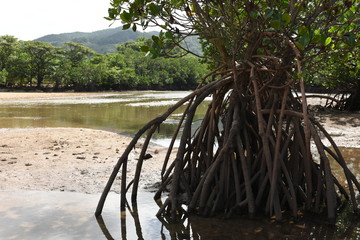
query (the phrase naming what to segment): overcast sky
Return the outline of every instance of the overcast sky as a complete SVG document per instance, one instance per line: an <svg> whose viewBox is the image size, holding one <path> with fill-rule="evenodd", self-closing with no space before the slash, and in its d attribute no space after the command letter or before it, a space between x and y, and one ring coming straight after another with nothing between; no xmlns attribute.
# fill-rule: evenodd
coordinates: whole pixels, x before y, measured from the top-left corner
<svg viewBox="0 0 360 240"><path fill-rule="evenodd" d="M11 35L21 40L33 40L48 34L53 34L78 31L89 32L109 28L110 22L104 19L107 14L107 10L110 5L110 0L0 0L0 36L5 35ZM117 27L121 25L120 20L110 27Z"/></svg>

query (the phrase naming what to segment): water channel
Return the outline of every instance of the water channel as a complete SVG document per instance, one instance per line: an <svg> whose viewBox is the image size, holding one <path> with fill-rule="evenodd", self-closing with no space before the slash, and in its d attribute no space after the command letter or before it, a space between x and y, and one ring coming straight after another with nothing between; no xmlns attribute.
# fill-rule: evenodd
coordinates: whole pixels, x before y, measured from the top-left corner
<svg viewBox="0 0 360 240"><path fill-rule="evenodd" d="M159 207L152 199L152 194L148 192L141 192L138 202L138 206L130 206L126 212L119 212L119 196L113 193L109 197L101 219L96 220L93 214L100 195L62 192L25 191L23 192L0 192L0 239L149 239L328 239L360 239L360 222L359 217L352 214L349 206L341 213L335 227L328 226L322 218L307 215L295 221L288 220L282 223L277 223L267 218L261 218L250 221L246 216L234 219L190 217L181 224L168 224L166 219L157 219L155 215ZM111 93L78 97L34 100L23 100L4 102L0 103L0 128L26 128L49 127L80 127L107 130L123 134L132 135L147 122L164 112L179 99L188 94L188 92L125 92L123 93ZM176 126L179 117L185 106L177 112L173 113L165 123L156 137L159 143L167 142ZM343 149L344 156L350 160L350 168L359 176L360 149ZM206 101L200 108L195 116L199 123L206 109Z"/></svg>

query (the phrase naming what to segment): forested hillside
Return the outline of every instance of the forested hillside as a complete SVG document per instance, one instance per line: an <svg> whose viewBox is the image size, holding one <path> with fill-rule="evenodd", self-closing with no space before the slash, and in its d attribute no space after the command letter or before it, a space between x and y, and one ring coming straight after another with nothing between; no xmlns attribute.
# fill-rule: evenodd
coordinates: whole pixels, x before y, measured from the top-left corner
<svg viewBox="0 0 360 240"><path fill-rule="evenodd" d="M34 41L38 41L50 43L54 46L59 47L63 46L63 44L67 42L71 42L80 43L90 48L99 53L111 53L116 52L116 45L119 44L130 41L135 41L139 37L147 37L147 39L158 32L135 32L131 30L124 30L120 27L121 28L111 28L103 30L92 32L77 32L57 34L52 34L44 36L34 40Z"/></svg>
<svg viewBox="0 0 360 240"><path fill-rule="evenodd" d="M116 45L121 44L127 42L131 42L136 41L137 38L142 37L151 38L152 35L158 35L158 32L153 31L149 32L135 32L129 29L127 30L122 30L122 26L117 28L111 28L103 30L92 32L77 32L47 35L34 40L35 41L47 42L57 47L61 47L67 42L81 43L81 44L92 49L98 53L112 53L116 52ZM201 47L196 37L187 39L185 45L197 54L201 54Z"/></svg>

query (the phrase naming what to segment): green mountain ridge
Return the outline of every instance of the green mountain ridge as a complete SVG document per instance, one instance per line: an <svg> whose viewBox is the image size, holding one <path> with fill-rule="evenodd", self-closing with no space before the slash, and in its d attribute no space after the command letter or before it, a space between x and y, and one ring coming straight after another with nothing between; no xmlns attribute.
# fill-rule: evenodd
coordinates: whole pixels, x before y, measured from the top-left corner
<svg viewBox="0 0 360 240"><path fill-rule="evenodd" d="M111 28L97 31L93 32L76 32L46 35L42 37L36 39L33 41L39 41L51 43L53 45L58 47L62 46L66 42L71 42L80 43L86 46L91 48L99 53L103 53L116 52L116 45L121 44L128 41L135 41L139 37L145 37L149 38L154 35L159 33L154 31L150 32L134 32L131 30L124 30L120 27L116 28Z"/></svg>
<svg viewBox="0 0 360 240"><path fill-rule="evenodd" d="M116 45L131 41L135 41L137 38L142 37L151 38L152 35L157 35L160 33L156 31L146 32L135 32L129 29L123 31L121 26L116 28L112 28L100 30L92 32L75 32L56 34L45 35L45 36L36 39L33 41L37 41L46 42L52 44L53 46L60 47L67 42L71 42L80 43L90 48L99 53L109 53L116 52ZM201 48L198 39L194 37L192 37L187 40L187 46L193 51L198 54L201 53Z"/></svg>

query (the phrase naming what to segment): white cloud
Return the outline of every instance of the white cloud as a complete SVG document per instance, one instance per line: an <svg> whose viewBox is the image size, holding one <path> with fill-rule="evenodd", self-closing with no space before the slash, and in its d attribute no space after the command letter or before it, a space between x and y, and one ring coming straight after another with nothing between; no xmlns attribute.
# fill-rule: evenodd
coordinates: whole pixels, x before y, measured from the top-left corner
<svg viewBox="0 0 360 240"><path fill-rule="evenodd" d="M1 0L0 7L0 35L12 35L22 40L32 40L45 35L50 34L79 31L86 32L90 32L108 28L111 23L103 18L107 15L107 10L110 5L110 0L25 0ZM118 22L111 27L120 26L121 22Z"/></svg>

